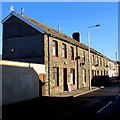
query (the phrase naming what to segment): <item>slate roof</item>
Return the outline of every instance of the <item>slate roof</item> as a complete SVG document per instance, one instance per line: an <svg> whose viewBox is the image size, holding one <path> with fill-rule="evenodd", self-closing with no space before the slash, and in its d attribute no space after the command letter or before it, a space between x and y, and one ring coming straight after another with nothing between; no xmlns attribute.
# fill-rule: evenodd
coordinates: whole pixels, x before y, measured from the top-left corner
<svg viewBox="0 0 120 120"><path fill-rule="evenodd" d="M78 45L82 48L88 50L88 46L83 44L72 38L68 36L67 35L57 31L57 30L54 29L42 23L28 17L24 16L21 17L23 17L35 24L46 31L46 33L48 33L58 37L69 41L74 43ZM91 48L91 52L93 52L99 54L99 55L103 56L103 55L94 49ZM19 14L19 13L18 12L18 14ZM21 15L21 14L20 13L20 15Z"/></svg>

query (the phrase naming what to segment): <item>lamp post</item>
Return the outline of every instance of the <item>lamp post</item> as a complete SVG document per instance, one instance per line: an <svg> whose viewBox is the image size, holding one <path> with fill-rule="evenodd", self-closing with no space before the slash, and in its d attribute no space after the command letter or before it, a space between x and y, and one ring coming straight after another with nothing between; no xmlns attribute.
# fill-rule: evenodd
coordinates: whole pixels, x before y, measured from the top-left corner
<svg viewBox="0 0 120 120"><path fill-rule="evenodd" d="M102 25L98 24L93 26L88 27L88 69L89 73L88 71L89 75L89 90L91 90L91 62L90 49L90 29L94 27L98 27Z"/></svg>

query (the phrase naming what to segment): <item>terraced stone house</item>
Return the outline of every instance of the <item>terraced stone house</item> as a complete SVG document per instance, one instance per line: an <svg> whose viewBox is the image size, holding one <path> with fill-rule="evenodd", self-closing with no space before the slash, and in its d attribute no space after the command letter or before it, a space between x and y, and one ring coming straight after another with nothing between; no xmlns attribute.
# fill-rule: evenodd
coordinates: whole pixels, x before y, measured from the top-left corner
<svg viewBox="0 0 120 120"><path fill-rule="evenodd" d="M13 11L2 21L3 25L3 60L18 61L33 63L36 63L45 64L46 68L46 74L44 75L43 86L43 95L50 95L61 92L68 91L68 87L70 87L72 91L73 90L78 89L85 87L89 87L89 79L88 58L88 46L85 45L80 42L80 34L79 32L75 33L73 33L73 38L70 37L62 33L35 20L18 13L14 11ZM98 84L100 81L97 79L102 76L109 76L109 74L112 74L112 76L116 76L117 72L116 62L111 60L99 52L91 48L90 50L91 60L91 69L92 83Z"/></svg>

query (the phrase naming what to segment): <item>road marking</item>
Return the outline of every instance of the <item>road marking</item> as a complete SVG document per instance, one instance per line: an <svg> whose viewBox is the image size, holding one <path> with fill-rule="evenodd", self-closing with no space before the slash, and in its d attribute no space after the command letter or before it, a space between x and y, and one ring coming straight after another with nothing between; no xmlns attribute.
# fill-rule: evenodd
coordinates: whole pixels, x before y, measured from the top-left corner
<svg viewBox="0 0 120 120"><path fill-rule="evenodd" d="M120 93L117 97L116 95L116 99L118 99L120 97Z"/></svg>
<svg viewBox="0 0 120 120"><path fill-rule="evenodd" d="M101 109L95 113L99 114L97 113L99 113L112 103L112 101L110 102Z"/></svg>
<svg viewBox="0 0 120 120"><path fill-rule="evenodd" d="M115 98L118 99L120 97L118 96Z"/></svg>

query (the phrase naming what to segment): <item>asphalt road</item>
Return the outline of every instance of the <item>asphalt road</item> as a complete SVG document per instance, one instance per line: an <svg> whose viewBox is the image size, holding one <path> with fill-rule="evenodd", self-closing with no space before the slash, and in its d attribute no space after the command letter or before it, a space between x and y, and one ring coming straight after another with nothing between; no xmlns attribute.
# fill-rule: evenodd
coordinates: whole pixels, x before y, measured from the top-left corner
<svg viewBox="0 0 120 120"><path fill-rule="evenodd" d="M87 119L91 118L91 120L116 120L120 119L119 117L120 111L120 96L119 98L120 92L120 83L118 84L116 84L112 86L107 87L103 89L101 89L97 91L87 94L83 96L81 96L77 98L75 98L76 100L79 99L80 101L84 101L84 102L86 101L87 102L83 104L79 111L82 113L83 117L83 118Z"/></svg>
<svg viewBox="0 0 120 120"><path fill-rule="evenodd" d="M107 87L106 87L103 89L98 90L81 96L75 97L44 97L41 99L34 99L29 101L18 103L20 104L15 104L7 106L3 106L3 120L11 120L23 119L28 120L32 118L34 120L44 120L42 119L49 120L67 120L72 119L76 120L80 119L89 120L117 120L119 119L120 107L120 96L119 98L120 92L120 83Z"/></svg>

